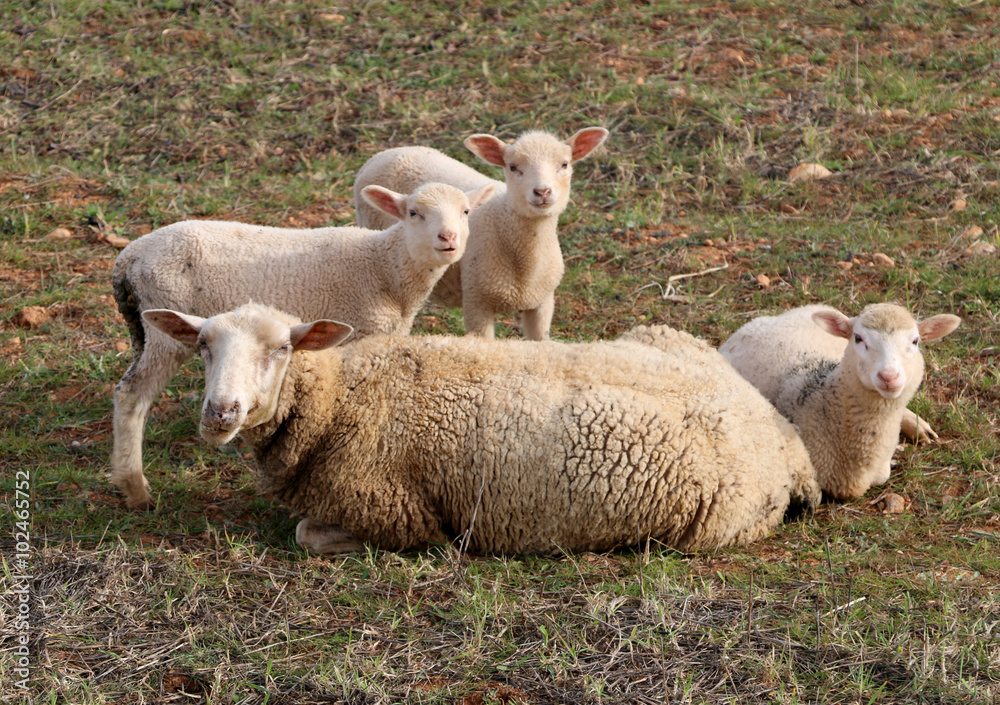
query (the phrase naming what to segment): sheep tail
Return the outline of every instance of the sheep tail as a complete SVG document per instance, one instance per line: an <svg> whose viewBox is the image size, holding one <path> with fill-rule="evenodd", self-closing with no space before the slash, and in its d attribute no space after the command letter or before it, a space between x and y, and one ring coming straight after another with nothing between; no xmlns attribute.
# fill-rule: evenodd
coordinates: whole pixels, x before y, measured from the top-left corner
<svg viewBox="0 0 1000 705"><path fill-rule="evenodd" d="M112 278L113 293L120 313L124 317L129 329L133 353L133 358L137 360L141 356L145 342L145 331L142 323L140 304L130 280L125 272L115 271Z"/></svg>

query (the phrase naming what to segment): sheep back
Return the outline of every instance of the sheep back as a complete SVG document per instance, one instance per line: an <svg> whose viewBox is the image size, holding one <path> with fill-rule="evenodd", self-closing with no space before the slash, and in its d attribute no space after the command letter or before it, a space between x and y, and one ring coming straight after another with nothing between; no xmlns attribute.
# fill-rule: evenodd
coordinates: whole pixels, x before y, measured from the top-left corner
<svg viewBox="0 0 1000 705"><path fill-rule="evenodd" d="M296 353L283 387L277 415L267 424L245 432L254 447L264 487L304 515L390 549L401 549L462 534L474 519L470 549L498 553L604 550L650 538L687 552L760 539L781 520L791 501L813 507L820 499L806 451L792 428L718 357L706 353L689 362L637 342L570 344L427 337L399 339L374 336L326 353Z"/></svg>
<svg viewBox="0 0 1000 705"><path fill-rule="evenodd" d="M377 279L386 265L376 248L389 249L386 243L376 243L373 231L352 227L337 227L295 230L221 221L182 221L159 229L130 243L116 258L113 276L113 286L124 316L133 318L129 322L135 340L142 327L137 312L153 308L172 308L200 316L210 316L221 311L233 309L251 300L282 309L304 319L327 317L343 320L356 328L357 335L389 331L407 332L420 302L400 320L399 305L388 297L381 301L368 282ZM329 271L339 272L334 286Z"/></svg>

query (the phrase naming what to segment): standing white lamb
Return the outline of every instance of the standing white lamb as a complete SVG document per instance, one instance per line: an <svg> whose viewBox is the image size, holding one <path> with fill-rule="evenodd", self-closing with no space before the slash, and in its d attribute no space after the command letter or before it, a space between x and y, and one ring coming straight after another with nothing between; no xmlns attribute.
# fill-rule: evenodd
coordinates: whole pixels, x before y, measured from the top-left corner
<svg viewBox="0 0 1000 705"><path fill-rule="evenodd" d="M497 187L497 196L470 217L470 238L465 258L450 267L432 293L430 301L450 307L462 307L466 333L493 338L495 319L499 313L520 313L523 335L532 341L548 338L554 307L554 292L563 277L564 265L557 232L558 218L568 205L573 163L586 157L605 141L609 132L600 126L581 129L564 142L546 132L535 131L522 134L512 145L488 134L474 134L464 141L465 146L486 162L504 169L505 183L496 181L432 148L417 146L395 148L375 154L357 174L354 189L358 223L365 227L384 227L385 217L366 203L360 193L370 183L404 191L433 180L468 189L491 183Z"/></svg>
<svg viewBox="0 0 1000 705"><path fill-rule="evenodd" d="M142 439L146 417L152 404L192 350L144 324L139 316L145 309L171 307L206 316L229 310L249 301L277 304L303 318L337 317L353 325L356 336L384 333L408 334L418 310L445 269L462 257L468 234L468 214L491 196L494 187L487 185L466 193L446 184L427 184L405 196L375 185L366 188L362 196L396 222L382 232L344 226L302 230L213 221L183 221L164 227L137 239L123 249L116 260L112 280L118 307L130 328L134 359L114 391L113 446L110 480L124 491L129 508L146 508L152 503L142 468Z"/></svg>
<svg viewBox="0 0 1000 705"><path fill-rule="evenodd" d="M471 551L498 553L604 550L651 539L687 552L760 539L782 520L790 503L813 508L821 494L806 451L791 425L716 353L678 336L670 353L634 342L562 343L446 337L373 336L330 350L312 352L345 340L350 328L327 320L301 324L294 317L254 304L207 319L165 310L143 312L144 320L186 345L199 345L206 362L206 386L200 433L209 442L222 445L241 433L255 454L262 488L306 517L297 528L298 541L319 552L355 551L364 541L394 551L468 534Z"/></svg>
<svg viewBox="0 0 1000 705"><path fill-rule="evenodd" d="M814 305L793 309L778 316L756 318L737 330L718 350L797 428L809 452L822 489L837 500L862 496L872 485L888 481L891 461L901 428L910 436L933 434L933 430L905 408L923 379L924 361L918 344L939 339L956 329L961 319L949 314L937 315L918 323L906 309L892 304L868 305L853 319L828 306Z"/></svg>

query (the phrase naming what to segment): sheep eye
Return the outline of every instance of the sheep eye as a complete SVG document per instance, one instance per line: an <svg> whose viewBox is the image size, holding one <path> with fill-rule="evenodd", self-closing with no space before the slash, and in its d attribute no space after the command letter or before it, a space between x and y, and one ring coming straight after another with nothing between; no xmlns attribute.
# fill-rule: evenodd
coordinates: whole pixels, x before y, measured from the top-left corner
<svg viewBox="0 0 1000 705"><path fill-rule="evenodd" d="M569 166L569 162L563 162L561 165L562 170L563 169L565 169Z"/></svg>
<svg viewBox="0 0 1000 705"><path fill-rule="evenodd" d="M920 340L920 338L919 337L915 337L913 340L913 345L915 346L919 346Z"/></svg>
<svg viewBox="0 0 1000 705"><path fill-rule="evenodd" d="M517 172L518 168L517 165L513 164L510 165L510 170L513 172Z"/></svg>
<svg viewBox="0 0 1000 705"><path fill-rule="evenodd" d="M466 209L462 212L466 215L468 215L470 212L470 210L468 209Z"/></svg>
<svg viewBox="0 0 1000 705"><path fill-rule="evenodd" d="M857 344L861 344L863 341L862 337L858 334L854 334L854 342Z"/></svg>
<svg viewBox="0 0 1000 705"><path fill-rule="evenodd" d="M413 209L412 208L409 212L410 217L415 217L417 216L417 212Z"/></svg>

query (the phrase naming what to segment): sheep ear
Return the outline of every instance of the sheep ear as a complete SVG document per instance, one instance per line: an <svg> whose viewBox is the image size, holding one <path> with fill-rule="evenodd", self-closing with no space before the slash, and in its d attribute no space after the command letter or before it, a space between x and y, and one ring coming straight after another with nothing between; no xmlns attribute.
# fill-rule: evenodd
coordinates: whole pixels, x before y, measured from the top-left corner
<svg viewBox="0 0 1000 705"><path fill-rule="evenodd" d="M580 130L564 142L572 148L572 161L575 162L585 158L605 141L609 135L609 131L602 127L588 127Z"/></svg>
<svg viewBox="0 0 1000 705"><path fill-rule="evenodd" d="M305 323L293 326L290 330L290 340L294 350L305 350L318 351L339 345L351 335L353 328L349 325L330 320L318 320L309 323Z"/></svg>
<svg viewBox="0 0 1000 705"><path fill-rule="evenodd" d="M152 309L141 312L142 318L148 324L172 338L184 344L192 345L196 343L201 330L207 319L166 309Z"/></svg>
<svg viewBox="0 0 1000 705"><path fill-rule="evenodd" d="M835 336L850 339L853 333L853 321L838 311L832 310L823 310L812 314L813 321L821 328L827 332Z"/></svg>
<svg viewBox="0 0 1000 705"><path fill-rule="evenodd" d="M939 339L949 334L957 328L962 320L958 317L950 314L939 314L918 323L918 330L922 341L931 341Z"/></svg>
<svg viewBox="0 0 1000 705"><path fill-rule="evenodd" d="M397 219L404 220L406 213L406 196L377 185L369 185L364 188L361 193L363 198L372 206Z"/></svg>
<svg viewBox="0 0 1000 705"><path fill-rule="evenodd" d="M466 192L470 205L470 211L474 210L490 199L494 195L496 188L495 184L490 183L477 190Z"/></svg>
<svg viewBox="0 0 1000 705"><path fill-rule="evenodd" d="M468 137L464 140L464 144L469 150L488 163L495 166L506 167L505 153L508 145L501 140L491 135L485 134L475 134Z"/></svg>

